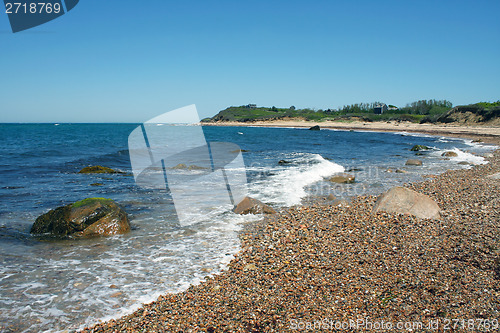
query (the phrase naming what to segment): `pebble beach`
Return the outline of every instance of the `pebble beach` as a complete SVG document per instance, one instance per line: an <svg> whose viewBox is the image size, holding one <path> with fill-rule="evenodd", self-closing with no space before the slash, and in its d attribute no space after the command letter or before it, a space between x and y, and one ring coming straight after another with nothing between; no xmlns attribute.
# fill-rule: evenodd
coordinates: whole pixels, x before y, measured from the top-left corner
<svg viewBox="0 0 500 333"><path fill-rule="evenodd" d="M240 234L242 248L223 273L207 277L205 281L181 293L164 295L127 316L85 328L82 332L267 332L340 330L353 331L472 331L493 331L500 318L500 180L487 177L500 171L500 150L496 150L487 164L426 177L426 181L404 185L434 199L442 210L441 219L435 220L372 211L376 200L375 196L354 197L348 204L334 205L319 202L309 205L292 207L275 215L247 225Z"/></svg>

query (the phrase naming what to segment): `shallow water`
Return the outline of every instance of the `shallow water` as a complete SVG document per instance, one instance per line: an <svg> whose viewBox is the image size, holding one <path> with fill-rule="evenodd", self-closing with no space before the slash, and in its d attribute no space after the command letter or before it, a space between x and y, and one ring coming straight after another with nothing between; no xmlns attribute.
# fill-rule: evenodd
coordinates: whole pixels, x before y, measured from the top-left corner
<svg viewBox="0 0 500 333"><path fill-rule="evenodd" d="M74 329L102 320L123 315L167 292L179 291L199 282L208 274L220 272L239 249L238 231L244 224L259 217L233 215L230 205L212 205L210 211L200 211L192 217L200 222L184 227L178 225L170 194L164 190L148 190L137 187L132 176L127 146L127 137L137 124L35 124L23 125L0 125L0 304L0 330L35 332ZM438 174L448 169L471 167L458 162L485 163L479 155L494 148L465 140L400 133L349 132L332 130L312 131L301 129L276 128L204 127L207 141L233 142L249 152L243 153L247 173L249 194L277 208L300 204L307 196L325 196L331 193L338 197L379 193L393 186L421 180L423 174ZM53 241L38 241L28 233L36 217L52 208L89 197L110 197L120 203L130 215L133 230L129 234L107 238ZM77 174L78 170L87 165L102 165L123 171L128 174L98 175ZM417 156L425 162L422 167L404 166L405 160L416 157L409 149L417 143L434 148ZM324 179L345 169L356 176L356 184L335 185ZM440 155L447 150L457 151L458 157L445 159ZM387 172L404 169L407 173ZM89 186L100 182L104 186ZM280 159L289 163L280 165Z"/></svg>

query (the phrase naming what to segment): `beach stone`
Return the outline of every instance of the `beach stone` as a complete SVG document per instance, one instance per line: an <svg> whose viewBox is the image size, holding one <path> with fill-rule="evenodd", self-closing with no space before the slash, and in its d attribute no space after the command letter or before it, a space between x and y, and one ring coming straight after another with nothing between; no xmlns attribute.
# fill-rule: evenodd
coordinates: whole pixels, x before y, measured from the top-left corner
<svg viewBox="0 0 500 333"><path fill-rule="evenodd" d="M424 145L414 145L411 149L411 151L416 151L429 150L430 148Z"/></svg>
<svg viewBox="0 0 500 333"><path fill-rule="evenodd" d="M422 166L423 164L421 160L417 159L408 159L405 164L405 165L416 166Z"/></svg>
<svg viewBox="0 0 500 333"><path fill-rule="evenodd" d="M320 130L320 126L316 125L311 127L310 126L309 130L318 130L319 131Z"/></svg>
<svg viewBox="0 0 500 333"><path fill-rule="evenodd" d="M398 169L394 172L399 173L407 173L407 171L400 169Z"/></svg>
<svg viewBox="0 0 500 333"><path fill-rule="evenodd" d="M492 158L495 156L491 153L485 153L483 156L486 158Z"/></svg>
<svg viewBox="0 0 500 333"><path fill-rule="evenodd" d="M38 217L32 227L30 233L35 234L46 234L57 237L81 237L108 236L126 233L130 231L130 226L127 214L111 199L97 198L88 198L50 211Z"/></svg>
<svg viewBox="0 0 500 333"><path fill-rule="evenodd" d="M499 179L500 181L500 172L493 174L486 177L493 179Z"/></svg>
<svg viewBox="0 0 500 333"><path fill-rule="evenodd" d="M242 215L251 214L276 214L277 212L271 207L267 205L256 199L249 197L245 197L242 201L235 206L233 210L234 213Z"/></svg>
<svg viewBox="0 0 500 333"><path fill-rule="evenodd" d="M446 157L456 157L459 155L455 152L451 151L449 151L442 153L441 156Z"/></svg>
<svg viewBox="0 0 500 333"><path fill-rule="evenodd" d="M355 179L355 176L352 175L347 173L338 173L328 179L330 181L336 183L354 183Z"/></svg>
<svg viewBox="0 0 500 333"><path fill-rule="evenodd" d="M405 214L413 215L419 218L427 218L436 219L440 218L440 208L434 200L428 196L403 187L394 187L378 197L372 212L386 211L390 213Z"/></svg>
<svg viewBox="0 0 500 333"><path fill-rule="evenodd" d="M466 161L461 161L457 164L462 165L470 165L472 164Z"/></svg>
<svg viewBox="0 0 500 333"><path fill-rule="evenodd" d="M336 198L331 192L326 198L328 200L332 200L330 201L336 200Z"/></svg>
<svg viewBox="0 0 500 333"><path fill-rule="evenodd" d="M124 173L120 171L119 171L106 167L101 166L97 165L99 166L91 166L85 167L79 171L79 173L88 174L98 174L107 173L111 174L120 173Z"/></svg>

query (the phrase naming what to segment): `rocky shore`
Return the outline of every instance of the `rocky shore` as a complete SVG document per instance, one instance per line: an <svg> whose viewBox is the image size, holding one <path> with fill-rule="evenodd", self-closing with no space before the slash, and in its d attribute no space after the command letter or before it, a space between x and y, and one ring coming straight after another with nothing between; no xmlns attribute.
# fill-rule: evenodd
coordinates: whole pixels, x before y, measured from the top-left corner
<svg viewBox="0 0 500 333"><path fill-rule="evenodd" d="M500 150L497 150L487 164L467 170L449 171L438 176L429 176L425 182L406 184L408 188L427 195L436 201L442 210L440 220L421 219L408 215L399 215L382 212L373 213L376 196L355 197L349 206L315 205L292 208L247 227L241 234L242 249L223 274L208 277L206 281L181 293L162 296L155 302L145 305L133 314L88 328L82 332L114 332L123 331L154 332L279 332L306 329L313 331L328 330L358 323L421 323L414 331L444 331L446 324L451 331L489 331L477 325L489 323L490 331L500 319L500 180L488 176L500 172ZM349 326L346 330L369 330L369 326ZM434 323L432 329L427 328L428 323Z"/></svg>

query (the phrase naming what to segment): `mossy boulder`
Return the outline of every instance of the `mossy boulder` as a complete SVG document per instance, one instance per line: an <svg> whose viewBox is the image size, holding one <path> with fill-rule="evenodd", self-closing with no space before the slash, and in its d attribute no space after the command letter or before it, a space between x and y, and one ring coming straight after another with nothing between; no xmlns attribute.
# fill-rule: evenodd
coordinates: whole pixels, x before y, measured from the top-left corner
<svg viewBox="0 0 500 333"><path fill-rule="evenodd" d="M97 165L98 166L91 166L85 167L79 171L79 173L88 174L105 174L103 173L111 174L124 173L110 168Z"/></svg>
<svg viewBox="0 0 500 333"><path fill-rule="evenodd" d="M130 226L127 214L111 199L99 198L88 198L50 211L38 217L32 227L30 233L40 235L45 235L59 238L78 237L109 236L126 233L130 231Z"/></svg>
<svg viewBox="0 0 500 333"><path fill-rule="evenodd" d="M424 145L414 145L411 149L411 151L421 151L430 150L430 148Z"/></svg>

